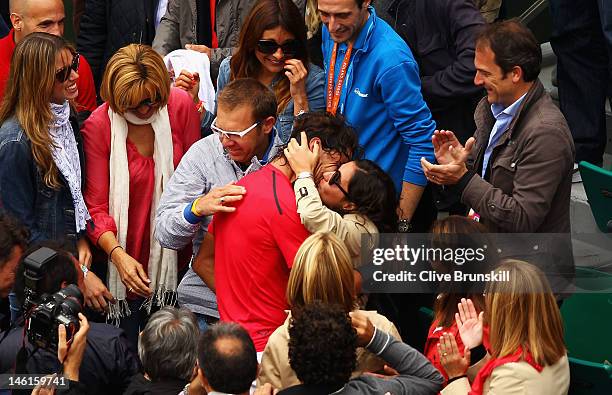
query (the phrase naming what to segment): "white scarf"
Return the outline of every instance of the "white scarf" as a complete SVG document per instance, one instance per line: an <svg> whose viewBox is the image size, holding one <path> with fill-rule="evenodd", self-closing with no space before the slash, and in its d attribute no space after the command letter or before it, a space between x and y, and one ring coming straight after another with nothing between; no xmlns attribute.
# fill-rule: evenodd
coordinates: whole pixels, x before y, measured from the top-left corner
<svg viewBox="0 0 612 395"><path fill-rule="evenodd" d="M150 217L150 251L148 263L148 274L153 295L143 305L149 313L153 302L161 306L169 303L167 296L173 297L177 284L177 253L173 250L162 248L154 236L155 230L155 213L164 188L174 170L172 134L166 105L153 116L147 120L142 120L128 113L122 116L108 109L111 133L110 156L109 166L110 174L109 199L109 214L114 218L117 228L117 240L125 251L128 227L129 191L129 175L126 142L128 131L126 119L135 124L151 124L155 135L154 144L155 182ZM131 314L126 299L126 289L115 266L109 259L108 270L108 288L119 302L112 305L108 314L108 319L117 323L120 318Z"/></svg>
<svg viewBox="0 0 612 395"><path fill-rule="evenodd" d="M76 234L86 229L87 221L91 219L90 215L84 201L81 189L81 171L79 155L73 129L69 119L70 113L69 101L65 101L63 105L51 103L51 110L54 116L53 121L50 126L49 132L52 142L52 147L51 151L54 162L68 184L71 194L73 202L75 215Z"/></svg>

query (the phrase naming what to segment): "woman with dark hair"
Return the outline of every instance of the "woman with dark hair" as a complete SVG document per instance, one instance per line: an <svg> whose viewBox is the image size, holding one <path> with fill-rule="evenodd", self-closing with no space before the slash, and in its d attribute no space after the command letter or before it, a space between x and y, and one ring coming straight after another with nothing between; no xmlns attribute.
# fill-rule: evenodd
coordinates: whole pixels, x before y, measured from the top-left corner
<svg viewBox="0 0 612 395"><path fill-rule="evenodd" d="M471 349L478 345L472 344L464 344L460 335L460 331L455 319L459 312L458 305L467 298L475 311L482 312L484 308L484 283L449 282L444 281L440 284L434 306L434 318L429 330L423 353L445 378L445 385L448 378L441 364L438 348L443 334L449 334L454 337L461 351L466 345ZM471 248L476 249L490 242L483 242L488 231L485 225L463 216L450 216L434 223L431 230L433 247L443 249ZM431 262L432 268L439 273L451 273L455 270L460 270L465 273L469 270L484 273L495 266L497 259L491 252L494 248L488 248L483 265L468 264L456 265L456 262L443 260ZM488 332L488 327L484 327L485 332Z"/></svg>
<svg viewBox="0 0 612 395"><path fill-rule="evenodd" d="M396 209L397 205L397 197L392 179L380 167L370 160L356 160L342 164L336 171L324 173L317 186L312 176L317 165L320 148L318 141L315 142L313 151L310 151L305 133L302 133L300 144L295 138L291 140L284 152L287 161L297 176L294 186L298 212L305 227L311 232L333 232L346 244L355 267L361 266L360 257L363 233L369 235L369 247L375 247L378 232L393 232L397 221Z"/></svg>
<svg viewBox="0 0 612 395"><path fill-rule="evenodd" d="M304 112L321 110L325 109L324 84L325 75L322 69L309 63L307 48L306 28L303 16L292 0L259 0L253 7L242 27L237 50L234 55L227 58L221 63L217 83L217 90L221 91L232 80L242 78L254 78L266 85L275 93L278 105L277 112L276 132L284 144L289 141L291 133L294 117ZM192 95L197 94L197 84L182 84L179 80L186 80L185 75L192 76L184 71L177 81L177 86L187 90L189 87Z"/></svg>

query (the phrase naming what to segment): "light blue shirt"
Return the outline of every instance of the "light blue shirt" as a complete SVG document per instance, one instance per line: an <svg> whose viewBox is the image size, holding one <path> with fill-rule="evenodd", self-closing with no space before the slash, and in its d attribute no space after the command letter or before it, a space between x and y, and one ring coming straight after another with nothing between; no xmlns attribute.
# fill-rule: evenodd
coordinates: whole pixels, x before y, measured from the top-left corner
<svg viewBox="0 0 612 395"><path fill-rule="evenodd" d="M526 93L509 106L505 108L501 105L495 103L491 105L491 110L496 120L490 135L488 144L484 155L482 172L481 174L484 179L492 151L502 135L507 129L517 112L526 95Z"/></svg>
<svg viewBox="0 0 612 395"><path fill-rule="evenodd" d="M157 8L155 20L155 29L157 30L158 27L162 18L166 13L167 8L168 0L160 0Z"/></svg>

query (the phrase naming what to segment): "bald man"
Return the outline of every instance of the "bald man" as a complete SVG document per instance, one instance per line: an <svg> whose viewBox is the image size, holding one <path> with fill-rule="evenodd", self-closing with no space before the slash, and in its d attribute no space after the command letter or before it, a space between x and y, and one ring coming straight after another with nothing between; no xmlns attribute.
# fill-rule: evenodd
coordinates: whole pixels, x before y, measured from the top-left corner
<svg viewBox="0 0 612 395"><path fill-rule="evenodd" d="M29 34L36 32L45 32L59 36L63 36L65 16L63 2L59 0L10 0L9 6L11 23L13 27L7 36L0 40L0 101L3 97L10 70L10 61L16 44ZM97 107L95 89L91 68L85 58L81 56L79 70L78 69L79 78L77 82L79 92L76 101L78 113L92 112Z"/></svg>

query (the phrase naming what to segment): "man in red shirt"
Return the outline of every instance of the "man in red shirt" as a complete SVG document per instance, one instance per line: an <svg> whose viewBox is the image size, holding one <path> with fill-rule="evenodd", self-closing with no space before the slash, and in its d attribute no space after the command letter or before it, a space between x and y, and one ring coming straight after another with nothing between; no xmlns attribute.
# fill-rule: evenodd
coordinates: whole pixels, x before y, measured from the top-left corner
<svg viewBox="0 0 612 395"><path fill-rule="evenodd" d="M63 36L65 16L63 2L59 0L10 0L10 16L13 27L7 36L0 40L0 101L3 98L10 70L10 63L16 44L32 32L45 32L59 36ZM76 101L78 112L91 112L97 108L96 93L91 69L85 58L81 55L78 73L79 77L77 81L78 93Z"/></svg>
<svg viewBox="0 0 612 395"><path fill-rule="evenodd" d="M326 113L309 113L297 118L293 130L293 136L299 140L300 133L305 131L311 149L318 143L321 148L321 156L315 174L294 174L282 153L261 169L244 177L237 184L246 188L246 195L234 204L236 212L216 214L203 241L193 267L211 289L216 291L221 320L237 322L246 328L253 340L258 353L263 351L270 335L287 318L284 312L288 307L285 295L288 278L296 252L309 233L302 225L296 206L295 195L292 184L299 177L314 177L316 181L321 181L323 173L337 170L340 163L348 161L357 148L358 142L355 132L340 119ZM254 123L252 119L245 120L245 124Z"/></svg>

